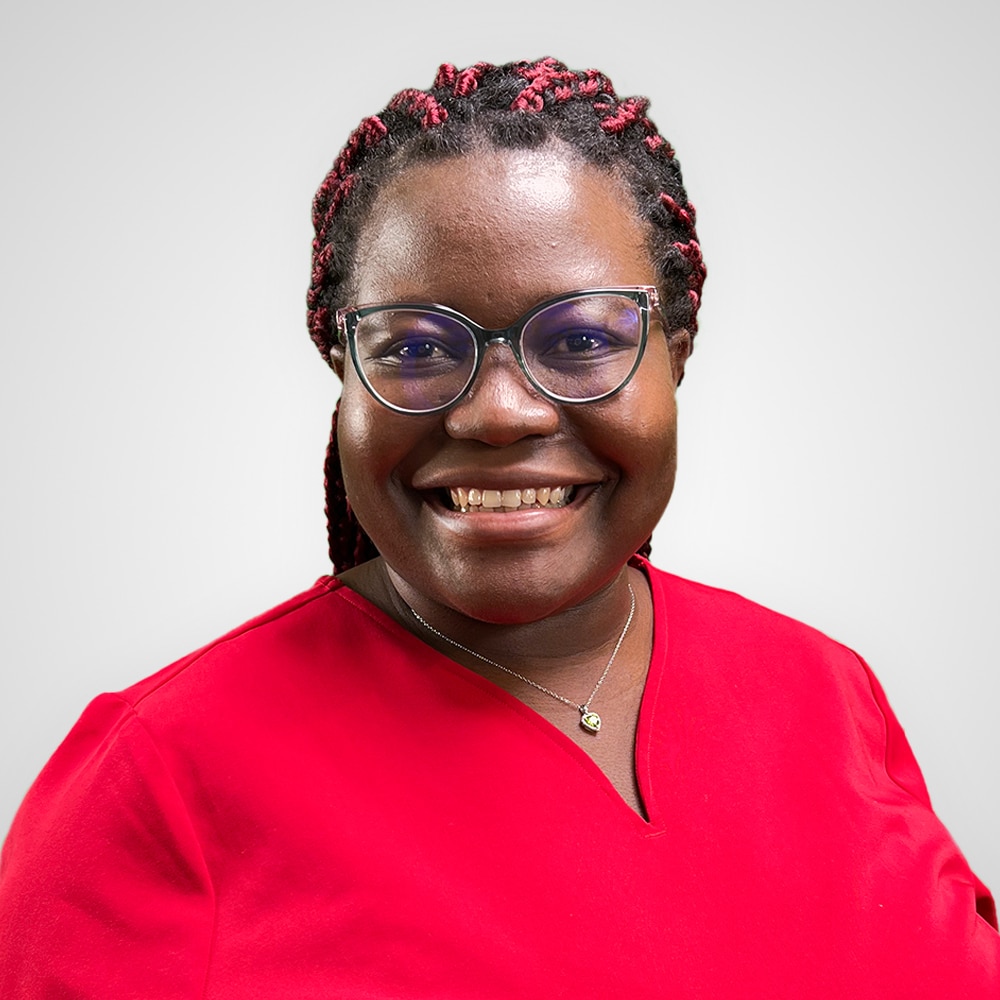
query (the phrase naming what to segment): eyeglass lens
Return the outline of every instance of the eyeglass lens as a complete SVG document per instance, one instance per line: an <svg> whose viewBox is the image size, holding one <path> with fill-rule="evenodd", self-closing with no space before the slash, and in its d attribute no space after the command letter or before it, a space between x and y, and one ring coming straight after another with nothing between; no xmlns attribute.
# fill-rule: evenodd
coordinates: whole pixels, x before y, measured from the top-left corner
<svg viewBox="0 0 1000 1000"><path fill-rule="evenodd" d="M564 400L594 399L614 392L630 377L642 344L642 317L638 303L629 297L612 293L597 293L555 302L531 315L521 331L520 346L523 364L531 379L546 393ZM473 331L455 316L418 308L385 308L358 318L354 334L358 363L372 390L388 404L405 410L422 411L446 406L463 394L476 369L478 345Z"/></svg>

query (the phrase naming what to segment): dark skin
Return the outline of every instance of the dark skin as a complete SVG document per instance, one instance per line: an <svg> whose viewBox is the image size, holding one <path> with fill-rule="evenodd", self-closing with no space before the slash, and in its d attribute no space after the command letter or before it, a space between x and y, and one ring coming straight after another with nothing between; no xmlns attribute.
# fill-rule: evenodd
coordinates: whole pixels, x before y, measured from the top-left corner
<svg viewBox="0 0 1000 1000"><path fill-rule="evenodd" d="M589 753L631 807L643 814L634 768L635 732L652 645L653 614L645 576L626 562L651 533L671 496L676 460L676 412L673 393L690 343L684 330L670 337L653 321L645 356L633 380L611 399L584 405L559 405L533 390L506 346L490 347L471 392L444 414L417 416L392 413L371 397L341 352L333 358L344 384L338 437L344 478L354 511L383 556L342 575L345 582L429 645L492 681L534 709ZM365 226L352 279L352 304L422 301L449 305L489 328L505 327L543 299L574 289L655 284L656 271L648 252L645 228L624 185L560 145L533 150L490 151L409 167L383 186ZM510 488L575 486L574 502L558 510L460 514L442 500L448 487ZM441 640L416 623L407 605L455 640L580 704L589 696L621 633L629 608L629 582L636 596L636 618L593 705L604 721L599 735L582 730L576 710Z"/></svg>

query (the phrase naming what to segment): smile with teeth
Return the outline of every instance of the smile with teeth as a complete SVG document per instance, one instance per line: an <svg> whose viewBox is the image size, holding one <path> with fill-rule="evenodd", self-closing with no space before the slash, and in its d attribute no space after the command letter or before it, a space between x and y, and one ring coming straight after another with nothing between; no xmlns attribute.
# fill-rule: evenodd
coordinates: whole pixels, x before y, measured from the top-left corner
<svg viewBox="0 0 1000 1000"><path fill-rule="evenodd" d="M519 510L562 507L571 501L575 490L574 486L559 486L501 490L455 487L449 489L450 498L455 510L465 513L480 512L511 512Z"/></svg>

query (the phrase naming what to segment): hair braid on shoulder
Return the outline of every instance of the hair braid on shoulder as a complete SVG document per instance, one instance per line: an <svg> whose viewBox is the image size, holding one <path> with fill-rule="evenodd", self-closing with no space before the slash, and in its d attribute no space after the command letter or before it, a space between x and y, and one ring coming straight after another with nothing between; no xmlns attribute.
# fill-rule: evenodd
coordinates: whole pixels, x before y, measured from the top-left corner
<svg viewBox="0 0 1000 1000"><path fill-rule="evenodd" d="M688 199L675 152L648 115L649 103L645 97L619 97L608 77L597 69L574 70L552 57L496 65L480 62L465 68L443 63L428 90L406 89L394 95L382 111L363 120L351 134L316 193L313 204L312 266L306 304L309 333L327 362L336 339L335 310L350 303L352 271L360 235L377 192L387 180L413 163L456 156L480 148L536 148L550 142L563 143L591 164L624 182L633 196L638 216L648 223L648 248L657 268L663 317L670 331L685 329L694 338L706 271L695 226L697 213ZM340 473L334 431L326 462L327 504L332 559L339 572L377 553L351 513Z"/></svg>
<svg viewBox="0 0 1000 1000"><path fill-rule="evenodd" d="M335 572L341 572L377 556L378 551L357 520L350 506L343 480L337 438L339 402L334 410L324 469L324 486L328 532L329 555Z"/></svg>

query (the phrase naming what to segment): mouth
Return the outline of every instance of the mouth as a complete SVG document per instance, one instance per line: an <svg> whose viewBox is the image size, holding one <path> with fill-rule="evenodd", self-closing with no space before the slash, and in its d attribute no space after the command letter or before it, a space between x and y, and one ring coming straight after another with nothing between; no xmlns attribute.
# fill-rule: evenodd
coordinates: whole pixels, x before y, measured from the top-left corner
<svg viewBox="0 0 1000 1000"><path fill-rule="evenodd" d="M466 514L483 513L504 513L536 509L552 509L564 507L572 501L576 493L576 486L549 486L499 490L470 487L452 487L444 491L447 506L454 511Z"/></svg>

